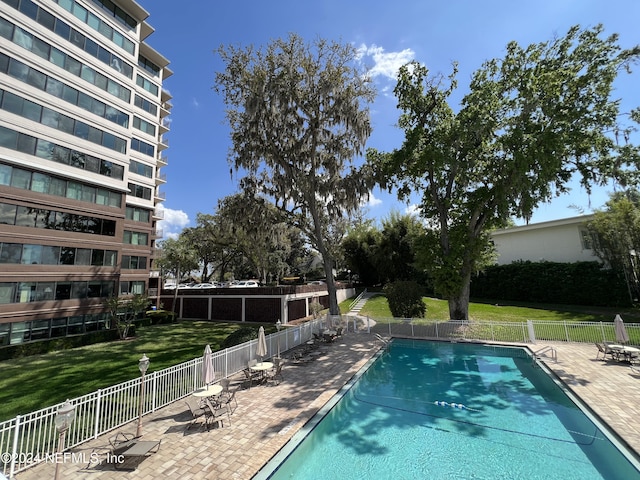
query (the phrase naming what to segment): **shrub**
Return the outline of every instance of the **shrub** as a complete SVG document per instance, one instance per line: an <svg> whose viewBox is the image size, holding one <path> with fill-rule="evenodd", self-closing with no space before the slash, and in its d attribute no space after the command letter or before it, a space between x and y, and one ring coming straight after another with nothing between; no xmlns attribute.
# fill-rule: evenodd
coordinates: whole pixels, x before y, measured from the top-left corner
<svg viewBox="0 0 640 480"><path fill-rule="evenodd" d="M150 310L146 312L146 316L150 321L151 325L175 323L176 317L175 313L170 311L164 310Z"/></svg>
<svg viewBox="0 0 640 480"><path fill-rule="evenodd" d="M628 306L630 302L623 274L620 272L605 268L598 262L581 262L569 263L520 261L505 265L490 266L471 281L471 296L477 298L542 303L606 306Z"/></svg>
<svg viewBox="0 0 640 480"><path fill-rule="evenodd" d="M222 349L231 347L257 338L258 332L259 327L250 327L246 326L239 329L227 336L221 345Z"/></svg>
<svg viewBox="0 0 640 480"><path fill-rule="evenodd" d="M423 290L420 285L413 281L396 281L385 285L384 289L392 315L395 317L406 318L424 318L426 311L426 306L423 301Z"/></svg>

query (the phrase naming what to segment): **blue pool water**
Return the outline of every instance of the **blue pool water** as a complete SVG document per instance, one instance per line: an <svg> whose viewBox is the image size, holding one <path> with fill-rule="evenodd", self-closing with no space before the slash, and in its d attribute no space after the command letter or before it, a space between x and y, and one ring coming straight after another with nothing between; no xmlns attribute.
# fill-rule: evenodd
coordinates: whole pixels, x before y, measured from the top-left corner
<svg viewBox="0 0 640 480"><path fill-rule="evenodd" d="M533 362L525 350L517 348L407 340L394 340L385 351L342 392L341 398L323 410L330 409L322 419L315 418L254 478L287 479L515 479L640 479L639 464L634 455L621 453L619 442L613 435L603 433L592 415L581 410L552 378Z"/></svg>

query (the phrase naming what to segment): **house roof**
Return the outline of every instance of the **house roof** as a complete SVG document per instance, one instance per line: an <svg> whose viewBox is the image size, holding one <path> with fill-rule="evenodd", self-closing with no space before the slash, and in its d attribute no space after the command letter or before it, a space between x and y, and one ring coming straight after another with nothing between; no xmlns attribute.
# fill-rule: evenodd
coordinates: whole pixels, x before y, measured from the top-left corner
<svg viewBox="0 0 640 480"><path fill-rule="evenodd" d="M497 236L517 232L543 229L567 225L580 224L593 220L595 214L587 214L578 216L530 224L501 229L495 231L490 234L493 236Z"/></svg>

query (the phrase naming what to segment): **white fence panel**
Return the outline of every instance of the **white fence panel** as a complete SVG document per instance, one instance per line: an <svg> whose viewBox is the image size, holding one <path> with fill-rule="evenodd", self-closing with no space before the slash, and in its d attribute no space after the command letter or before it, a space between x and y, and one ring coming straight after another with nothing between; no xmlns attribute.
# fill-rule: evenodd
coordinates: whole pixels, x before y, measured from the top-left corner
<svg viewBox="0 0 640 480"><path fill-rule="evenodd" d="M65 436L64 449L71 448L113 430L138 418L139 410L141 379L137 378L70 400L75 408L75 418ZM10 478L21 471L56 453L58 437L54 421L59 404L0 423L0 472ZM145 375L143 416L187 396L202 385L202 356L186 362ZM257 340L252 341L216 352L211 356L217 380L231 376L246 368L248 361L254 358ZM284 328L281 331L267 336L268 356L276 356L279 347L284 352L312 338L312 331L321 320Z"/></svg>

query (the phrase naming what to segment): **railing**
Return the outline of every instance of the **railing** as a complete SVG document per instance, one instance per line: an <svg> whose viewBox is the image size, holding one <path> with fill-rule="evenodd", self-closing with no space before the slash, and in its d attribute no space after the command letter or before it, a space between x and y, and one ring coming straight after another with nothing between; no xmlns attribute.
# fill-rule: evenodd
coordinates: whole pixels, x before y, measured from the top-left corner
<svg viewBox="0 0 640 480"><path fill-rule="evenodd" d="M542 321L530 320L526 322L461 321L448 320L436 321L428 321L420 319L376 318L365 322L364 327L372 332L391 336L488 341L533 343L537 341L591 343L616 342L616 336L613 322L581 322L559 321ZM640 344L640 323L624 323L630 338L630 344Z"/></svg>
<svg viewBox="0 0 640 480"><path fill-rule="evenodd" d="M360 301L367 291L367 289L365 289L352 301L348 308L348 311L351 311L356 304Z"/></svg>
<svg viewBox="0 0 640 480"><path fill-rule="evenodd" d="M65 436L65 450L86 442L137 419L140 397L141 378L137 378L70 400L75 408L75 419ZM0 473L12 479L15 474L55 455L58 435L55 426L55 418L59 404L0 423ZM202 366L202 356L163 370L149 373L144 377L145 389L143 416L187 396L203 384L201 376ZM325 318L287 328L267 336L268 357L284 352L311 339L313 332L329 326ZM213 353L213 364L217 380L234 375L246 367L248 361L255 357L257 339Z"/></svg>

